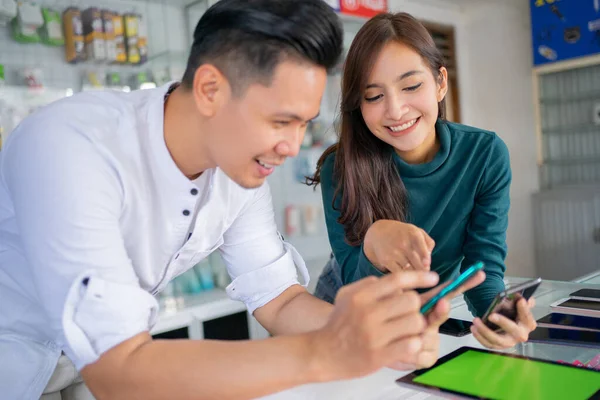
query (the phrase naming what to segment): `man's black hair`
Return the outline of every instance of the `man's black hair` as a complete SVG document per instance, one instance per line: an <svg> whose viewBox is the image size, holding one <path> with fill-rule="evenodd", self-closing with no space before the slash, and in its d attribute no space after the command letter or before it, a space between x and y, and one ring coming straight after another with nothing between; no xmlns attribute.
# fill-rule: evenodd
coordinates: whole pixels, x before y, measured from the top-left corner
<svg viewBox="0 0 600 400"><path fill-rule="evenodd" d="M235 95L241 95L250 84L259 82L267 86L271 83L273 72L278 64L287 59L311 63L331 70L338 63L343 47L343 33L340 20L330 6L322 0L220 0L206 11L195 28L194 39L186 71L182 80L183 87L192 88L195 72L199 66L209 63L218 68L228 80Z"/></svg>

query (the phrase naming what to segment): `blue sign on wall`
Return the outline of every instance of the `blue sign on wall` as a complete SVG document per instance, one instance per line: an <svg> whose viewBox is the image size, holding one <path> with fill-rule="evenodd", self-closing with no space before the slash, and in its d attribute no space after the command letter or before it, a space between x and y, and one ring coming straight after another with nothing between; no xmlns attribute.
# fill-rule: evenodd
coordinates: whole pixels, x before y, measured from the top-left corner
<svg viewBox="0 0 600 400"><path fill-rule="evenodd" d="M534 66L600 53L600 0L530 0L534 59Z"/></svg>

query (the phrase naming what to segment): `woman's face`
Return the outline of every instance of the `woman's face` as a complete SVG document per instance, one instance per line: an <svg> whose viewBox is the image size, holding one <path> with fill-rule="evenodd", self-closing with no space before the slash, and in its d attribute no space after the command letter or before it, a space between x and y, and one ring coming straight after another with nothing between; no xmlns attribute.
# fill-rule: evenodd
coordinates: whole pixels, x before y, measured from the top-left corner
<svg viewBox="0 0 600 400"><path fill-rule="evenodd" d="M438 104L445 96L447 89L447 73L443 66L440 70L442 78L434 77L430 68L418 53L402 43L393 41L385 45L378 56L367 82L367 87L362 97L361 112L366 125L375 136L394 147L401 157L411 158L411 153L426 154L428 149L422 147L435 146L435 125L438 114Z"/></svg>

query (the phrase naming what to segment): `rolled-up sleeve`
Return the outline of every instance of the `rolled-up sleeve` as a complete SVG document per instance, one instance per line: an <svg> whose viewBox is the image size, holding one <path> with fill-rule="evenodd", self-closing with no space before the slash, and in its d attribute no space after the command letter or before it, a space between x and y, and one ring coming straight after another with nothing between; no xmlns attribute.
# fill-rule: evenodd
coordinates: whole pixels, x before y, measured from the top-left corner
<svg viewBox="0 0 600 400"><path fill-rule="evenodd" d="M256 190L225 235L223 245L219 248L233 282L227 287L227 293L232 299L244 302L250 313L263 306L277 297L292 285L299 284L297 270L301 272L303 279L302 285L306 287L309 281L309 275L303 259L293 246L283 240L277 229L274 217L272 201L268 184L266 183Z"/></svg>
<svg viewBox="0 0 600 400"><path fill-rule="evenodd" d="M14 206L19 235L22 239L25 256L35 287L34 297L47 316L47 323L38 329L48 330L79 369L97 360L102 353L141 332L148 331L156 315L157 305L153 297L141 289L126 250L119 223L124 195L117 167L92 140L67 123L58 124L42 113L36 117L26 120L13 134L3 150L1 176Z"/></svg>

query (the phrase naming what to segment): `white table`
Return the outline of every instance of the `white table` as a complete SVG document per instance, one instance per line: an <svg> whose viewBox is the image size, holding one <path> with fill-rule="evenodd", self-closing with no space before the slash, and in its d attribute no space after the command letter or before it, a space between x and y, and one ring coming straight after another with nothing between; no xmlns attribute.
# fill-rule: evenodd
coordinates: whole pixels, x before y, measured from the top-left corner
<svg viewBox="0 0 600 400"><path fill-rule="evenodd" d="M404 388L396 384L395 380L408 373L389 369L383 369L367 377L345 381L305 385L262 398L264 400L312 399L359 400L410 400L439 399L439 397ZM536 294L536 306L533 312L537 320L549 312L549 304L580 288L591 288L600 289L600 271L573 282L566 282L544 281ZM527 343L505 351L507 352L554 360L559 358L569 362L577 359L584 359L590 355L600 353L600 349L594 349L533 343ZM483 348L472 335L458 338L441 334L440 357L445 355L463 346ZM451 317L466 320L473 320L462 297L452 300ZM508 285L528 280L522 278L506 278Z"/></svg>

